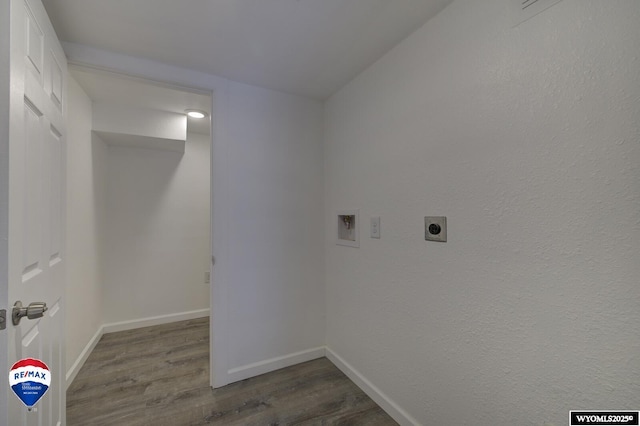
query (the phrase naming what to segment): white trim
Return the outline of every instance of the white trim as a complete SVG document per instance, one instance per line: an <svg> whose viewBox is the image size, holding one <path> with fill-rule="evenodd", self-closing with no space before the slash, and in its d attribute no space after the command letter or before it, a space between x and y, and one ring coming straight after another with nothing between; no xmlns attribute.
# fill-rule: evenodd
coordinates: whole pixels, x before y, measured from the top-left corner
<svg viewBox="0 0 640 426"><path fill-rule="evenodd" d="M326 346L322 346L245 365L228 370L226 376L227 383L232 383L305 362L325 357L330 361L397 422L404 426L420 426L419 422L405 411L396 403L335 352ZM103 335L109 333L197 318L209 316L209 309L200 310L116 323L106 324L100 327L67 373L66 378L66 387L68 388Z"/></svg>
<svg viewBox="0 0 640 426"><path fill-rule="evenodd" d="M212 131L211 212L212 218L211 235L212 253L216 258L216 266L211 271L211 292L210 296L211 318L210 344L211 348L210 359L211 385L217 388L231 382L227 374L228 364L228 321L227 314L229 273L228 268L229 261L228 226L230 215L228 201L227 151L230 143L227 139L226 128L229 79L188 69L132 56L107 51L80 44L62 42L69 64L112 73L122 74L134 78L140 78L171 85L194 89L212 94Z"/></svg>
<svg viewBox="0 0 640 426"><path fill-rule="evenodd" d="M388 414L397 422L401 425L413 426L420 425L418 421L410 415L353 367L328 347L326 347L326 357L362 390Z"/></svg>
<svg viewBox="0 0 640 426"><path fill-rule="evenodd" d="M101 325L94 335L89 341L74 363L66 373L66 390L70 385L76 377L82 367L104 334L120 331L124 331L154 325L159 325L174 322L198 318L209 316L209 309L202 309L200 310L190 311L182 313L166 315L136 320L126 321L115 323Z"/></svg>
<svg viewBox="0 0 640 426"><path fill-rule="evenodd" d="M208 309L203 309L185 312L138 319L113 323L105 324L102 326L104 334L135 329L145 327L159 325L209 316L210 310Z"/></svg>
<svg viewBox="0 0 640 426"><path fill-rule="evenodd" d="M325 357L325 347L323 346L281 356L250 364L235 368L229 370L227 375L231 383L242 380L294 365L305 362Z"/></svg>
<svg viewBox="0 0 640 426"><path fill-rule="evenodd" d="M211 190L210 195L211 211L211 254L212 252L210 306L212 314L210 326L210 385L216 389L231 382L228 376L229 324L228 313L229 297L228 293L230 248L229 240L230 226L228 226L231 215L229 199L229 180L227 131L229 95L229 89L226 85L216 89L212 99L212 115L211 122L213 138L211 152ZM215 265L212 263L215 256Z"/></svg>
<svg viewBox="0 0 640 426"><path fill-rule="evenodd" d="M94 335L89 341L78 357L74 363L66 373L66 385L65 390L69 388L70 385L76 377L82 367L92 352L104 333L104 326L100 326Z"/></svg>

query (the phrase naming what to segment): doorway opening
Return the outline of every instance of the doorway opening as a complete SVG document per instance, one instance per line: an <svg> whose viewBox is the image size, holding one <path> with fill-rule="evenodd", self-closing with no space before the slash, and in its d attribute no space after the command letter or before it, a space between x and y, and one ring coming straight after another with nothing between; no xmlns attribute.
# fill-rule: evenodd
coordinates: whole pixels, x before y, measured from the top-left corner
<svg viewBox="0 0 640 426"><path fill-rule="evenodd" d="M69 82L67 162L67 215L68 281L66 291L66 306L82 307L67 311L66 327L67 345L67 386L71 383L102 334L208 316L210 311L211 241L211 93L204 92L70 64ZM203 119L188 118L185 111L193 109L205 112Z"/></svg>

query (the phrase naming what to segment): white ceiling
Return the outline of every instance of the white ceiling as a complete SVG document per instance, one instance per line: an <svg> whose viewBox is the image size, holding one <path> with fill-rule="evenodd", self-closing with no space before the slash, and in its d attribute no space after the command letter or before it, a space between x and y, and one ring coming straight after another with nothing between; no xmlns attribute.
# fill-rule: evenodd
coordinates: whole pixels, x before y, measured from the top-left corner
<svg viewBox="0 0 640 426"><path fill-rule="evenodd" d="M323 99L328 97L445 7L452 0L167 0L43 0L60 39L184 67L272 89Z"/></svg>

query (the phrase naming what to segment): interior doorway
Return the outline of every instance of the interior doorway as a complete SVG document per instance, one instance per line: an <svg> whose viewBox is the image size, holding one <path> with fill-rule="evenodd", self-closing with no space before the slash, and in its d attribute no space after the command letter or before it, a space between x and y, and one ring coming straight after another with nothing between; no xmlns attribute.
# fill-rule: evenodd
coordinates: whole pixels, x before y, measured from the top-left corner
<svg viewBox="0 0 640 426"><path fill-rule="evenodd" d="M69 263L66 305L83 307L67 313L67 386L71 382L103 333L130 329L207 316L210 310L211 220L211 93L204 92L80 66L71 65L70 70L69 93L69 146L84 145L83 150L70 149L67 154L68 186L67 214ZM186 110L199 110L205 115L202 119L187 118Z"/></svg>

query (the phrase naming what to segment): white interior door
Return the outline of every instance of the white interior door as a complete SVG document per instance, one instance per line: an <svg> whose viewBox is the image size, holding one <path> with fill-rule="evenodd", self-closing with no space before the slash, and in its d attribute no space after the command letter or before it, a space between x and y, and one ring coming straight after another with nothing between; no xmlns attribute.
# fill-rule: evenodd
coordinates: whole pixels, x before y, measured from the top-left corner
<svg viewBox="0 0 640 426"><path fill-rule="evenodd" d="M40 0L8 0L10 11L10 90L8 230L7 319L7 358L8 368L20 359L33 358L42 360L50 369L51 385L45 395L30 412L11 391L0 394L6 397L7 414L6 421L8 425L63 425L65 420L64 305L65 234L64 230L65 158L65 122L66 58ZM41 318L22 318L17 326L12 324L11 307L20 300L25 307L34 302L45 302L48 309ZM4 421L5 414L0 414L0 424Z"/></svg>

